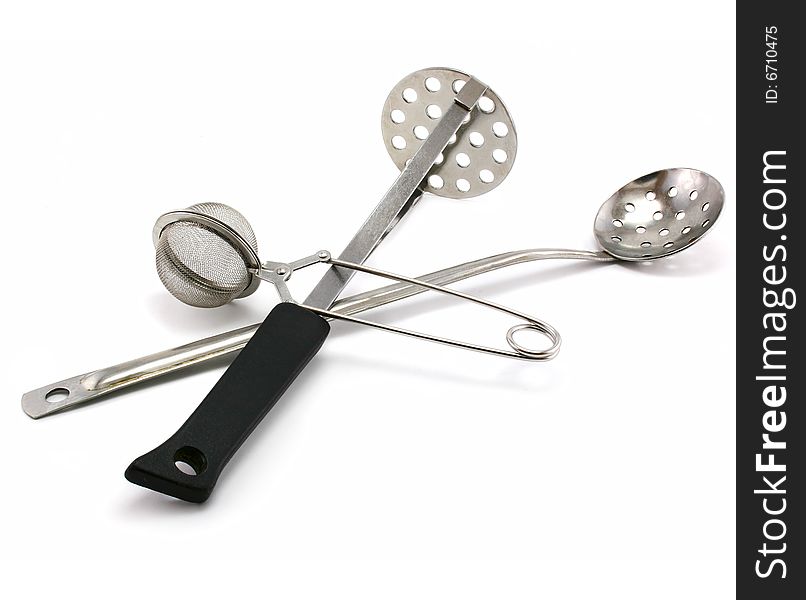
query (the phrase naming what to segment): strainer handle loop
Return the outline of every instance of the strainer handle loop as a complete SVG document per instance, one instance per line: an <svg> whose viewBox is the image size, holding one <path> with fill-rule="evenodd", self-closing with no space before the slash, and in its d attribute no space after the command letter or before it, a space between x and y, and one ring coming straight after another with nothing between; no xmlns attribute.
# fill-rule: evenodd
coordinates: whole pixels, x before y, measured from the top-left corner
<svg viewBox="0 0 806 600"><path fill-rule="evenodd" d="M507 331L506 338L511 350L490 347L470 342L455 340L431 334L411 330L367 320L341 313L309 306L303 307L324 317L342 320L422 340L498 356L533 361L545 361L554 358L561 348L561 336L555 328L546 322L521 312L487 300L419 279L411 278L370 267L329 257L321 262L327 262L336 266L370 274L435 291L463 299L515 317L526 321L512 327ZM530 349L516 342L513 337L515 332L526 329L539 332L549 339L550 343L548 348L541 350Z"/></svg>

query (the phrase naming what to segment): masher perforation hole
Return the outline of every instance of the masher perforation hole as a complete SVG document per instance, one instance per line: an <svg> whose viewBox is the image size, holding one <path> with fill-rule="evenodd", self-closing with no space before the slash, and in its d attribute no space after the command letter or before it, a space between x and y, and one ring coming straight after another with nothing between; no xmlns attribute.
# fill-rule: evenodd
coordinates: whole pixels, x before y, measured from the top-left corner
<svg viewBox="0 0 806 600"><path fill-rule="evenodd" d="M656 197L656 195L654 191L647 191L645 194L645 198L650 201L655 199Z"/></svg>
<svg viewBox="0 0 806 600"><path fill-rule="evenodd" d="M508 155L506 151L502 149L498 148L493 151L492 154L493 159L496 163L501 164L505 163L508 159Z"/></svg>
<svg viewBox="0 0 806 600"><path fill-rule="evenodd" d="M678 188L674 186L671 186L667 191L667 193L668 197L673 198L677 196L678 192Z"/></svg>
<svg viewBox="0 0 806 600"><path fill-rule="evenodd" d="M484 138L482 134L476 131L474 131L469 134L468 138L471 145L477 148L481 147L484 143Z"/></svg>
<svg viewBox="0 0 806 600"><path fill-rule="evenodd" d="M401 136L397 135L392 137L391 142L392 146L396 149L401 150L405 149L407 145L406 140Z"/></svg>
<svg viewBox="0 0 806 600"><path fill-rule="evenodd" d="M699 195L699 194L698 190L694 190L690 192L689 196L691 201L696 201Z"/></svg>
<svg viewBox="0 0 806 600"><path fill-rule="evenodd" d="M644 241L639 245L643 248L647 248L652 246L651 242L648 241Z"/></svg>
<svg viewBox="0 0 806 600"><path fill-rule="evenodd" d="M463 80L458 79L453 81L452 86L454 93L459 93L464 86L466 82Z"/></svg>
<svg viewBox="0 0 806 600"><path fill-rule="evenodd" d="M479 109L483 112L487 114L492 113L495 109L495 104L493 100L486 96L482 96L478 102Z"/></svg>
<svg viewBox="0 0 806 600"><path fill-rule="evenodd" d="M637 226L635 229L636 233L641 234L645 233L646 232L646 228L642 226Z"/></svg>
<svg viewBox="0 0 806 600"><path fill-rule="evenodd" d="M469 181L463 178L456 179L456 187L459 191L464 192L468 192L471 186Z"/></svg>
<svg viewBox="0 0 806 600"><path fill-rule="evenodd" d="M402 93L402 97L405 102L410 103L416 102L418 98L417 92L412 88L405 88Z"/></svg>
<svg viewBox="0 0 806 600"><path fill-rule="evenodd" d="M702 223L702 227L705 228L710 224L710 220L707 220L707 219Z"/></svg>
<svg viewBox="0 0 806 600"><path fill-rule="evenodd" d="M623 222L622 221L618 219L614 219L612 222L613 226L619 228L623 226Z"/></svg>
<svg viewBox="0 0 806 600"><path fill-rule="evenodd" d="M624 208L627 213L631 213L635 211L635 205L631 203L625 203Z"/></svg>
<svg viewBox="0 0 806 600"><path fill-rule="evenodd" d="M395 109L391 111L390 116L391 120L396 124L400 124L405 122L405 113L399 109Z"/></svg>
<svg viewBox="0 0 806 600"><path fill-rule="evenodd" d="M465 168L469 166L471 161L469 155L465 153L458 153L455 158L457 165L462 168Z"/></svg>
<svg viewBox="0 0 806 600"><path fill-rule="evenodd" d="M435 77L429 77L425 79L424 85L426 89L430 92L438 92L441 88L441 82Z"/></svg>
<svg viewBox="0 0 806 600"><path fill-rule="evenodd" d="M509 132L508 128L505 123L501 122L495 122L492 127L493 134L498 138L502 138L506 136Z"/></svg>
<svg viewBox="0 0 806 600"><path fill-rule="evenodd" d="M659 235L662 237L668 236L670 232L669 229L665 228L664 228L659 231Z"/></svg>
<svg viewBox="0 0 806 600"><path fill-rule="evenodd" d="M492 183L495 179L494 175L491 170L486 169L482 169L479 173L479 177L482 182L488 184Z"/></svg>
<svg viewBox="0 0 806 600"><path fill-rule="evenodd" d="M457 135L455 134L454 134L449 138L447 146L448 145L453 145L456 143L457 139Z"/></svg>
<svg viewBox="0 0 806 600"><path fill-rule="evenodd" d="M692 228L689 226L687 226L683 228L681 232L683 235L687 235L691 230Z"/></svg>
<svg viewBox="0 0 806 600"><path fill-rule="evenodd" d="M683 211L678 211L675 215L676 220L681 220L685 218L685 212Z"/></svg>
<svg viewBox="0 0 806 600"><path fill-rule="evenodd" d="M703 212L706 212L709 208L710 204L707 202L703 204L701 209L702 209Z"/></svg>
<svg viewBox="0 0 806 600"><path fill-rule="evenodd" d="M428 129L422 125L418 125L413 128L413 133L415 137L419 140L424 140L428 137L429 133Z"/></svg>
<svg viewBox="0 0 806 600"><path fill-rule="evenodd" d="M653 215L653 219L656 221L660 221L663 217L663 213L660 211L656 211Z"/></svg>
<svg viewBox="0 0 806 600"><path fill-rule="evenodd" d="M435 104L431 104L426 107L426 113L429 118L434 119L439 119L442 115L442 111L440 107Z"/></svg>
<svg viewBox="0 0 806 600"><path fill-rule="evenodd" d="M613 242L620 243L622 240L622 238L618 236L613 236L610 238Z"/></svg>
<svg viewBox="0 0 806 600"><path fill-rule="evenodd" d="M431 187L435 189L441 189L444 185L443 178L438 175L434 174L428 177L428 182Z"/></svg>
<svg viewBox="0 0 806 600"><path fill-rule="evenodd" d="M674 246L674 242L670 241L668 242L667 242L662 246L666 249L670 248Z"/></svg>

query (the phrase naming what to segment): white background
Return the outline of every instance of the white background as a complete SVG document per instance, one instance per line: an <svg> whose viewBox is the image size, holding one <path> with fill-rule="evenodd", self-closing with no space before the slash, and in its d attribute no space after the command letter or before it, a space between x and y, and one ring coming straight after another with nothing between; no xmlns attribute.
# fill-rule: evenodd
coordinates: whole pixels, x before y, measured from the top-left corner
<svg viewBox="0 0 806 600"><path fill-rule="evenodd" d="M310 4L292 10L233 3L150 3L8 7L0 11L0 194L4 209L3 359L0 439L3 460L2 535L3 588L13 597L128 597L194 593L192 597L361 597L730 598L734 592L734 503L735 155L734 4L725 2L515 3L499 2ZM557 360L546 364L515 363L338 324L321 352L231 462L208 504L188 505L131 485L122 476L128 463L172 434L220 376L223 364L129 391L75 411L33 422L19 410L21 393L56 380L261 320L277 299L269 285L247 300L212 311L184 307L164 291L154 271L150 229L160 213L204 201L230 202L254 223L264 260L292 260L324 247L338 253L397 175L380 138L379 117L388 90L407 72L442 64L471 72L492 86L507 104L519 129L518 159L506 183L470 202L426 197L372 257L371 265L413 275L503 251L539 247L595 248L591 224L600 204L625 182L662 167L691 166L710 172L724 184L728 201L718 226L694 248L648 267L532 263L468 281L456 287L538 315L560 328L566 342ZM497 344L510 321L442 298L421 297L376 313L386 321ZM290 282L301 299L320 273L313 268ZM385 283L361 277L351 292Z"/></svg>

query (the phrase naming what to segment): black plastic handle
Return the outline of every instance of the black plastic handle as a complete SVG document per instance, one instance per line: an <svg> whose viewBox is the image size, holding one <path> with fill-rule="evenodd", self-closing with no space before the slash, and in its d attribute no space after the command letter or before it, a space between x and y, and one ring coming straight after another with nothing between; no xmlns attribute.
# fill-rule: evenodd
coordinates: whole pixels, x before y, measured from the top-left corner
<svg viewBox="0 0 806 600"><path fill-rule="evenodd" d="M204 400L175 434L159 447L133 461L124 475L132 483L190 502L203 503L210 495L223 468L241 445L321 347L330 330L329 322L312 312L292 303L282 303L274 308ZM178 463L184 463L184 470L180 470Z"/></svg>

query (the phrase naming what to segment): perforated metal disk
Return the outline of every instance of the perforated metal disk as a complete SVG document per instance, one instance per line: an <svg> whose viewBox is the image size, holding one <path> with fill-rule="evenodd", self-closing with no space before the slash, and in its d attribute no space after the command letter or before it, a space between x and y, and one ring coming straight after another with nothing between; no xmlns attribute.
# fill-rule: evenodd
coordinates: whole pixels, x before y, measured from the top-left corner
<svg viewBox="0 0 806 600"><path fill-rule="evenodd" d="M469 119L461 126L454 139L448 145L421 185L421 189L440 196L452 198L470 198L489 191L501 183L511 169L517 151L517 135L508 110L494 91L488 89L469 115ZM390 93L385 103L382 118L382 130L387 150L397 166L402 170L454 101L455 95L469 78L466 73L446 68L430 68L414 72L399 82Z"/></svg>

